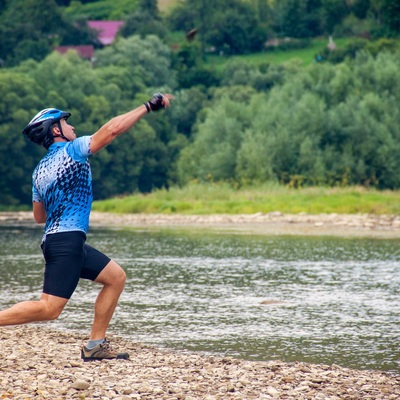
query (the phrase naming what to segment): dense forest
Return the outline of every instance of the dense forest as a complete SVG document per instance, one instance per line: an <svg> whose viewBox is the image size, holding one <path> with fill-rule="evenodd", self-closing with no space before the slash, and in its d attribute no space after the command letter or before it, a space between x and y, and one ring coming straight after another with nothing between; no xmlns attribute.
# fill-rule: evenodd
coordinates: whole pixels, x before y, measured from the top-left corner
<svg viewBox="0 0 400 400"><path fill-rule="evenodd" d="M237 187L274 181L295 187L311 185L362 185L385 189L399 189L400 145L400 3L396 0L202 0L178 1L161 13L156 1L132 0L64 1L60 0L5 0L0 6L0 205L12 207L29 204L31 200L31 172L45 151L27 141L20 132L41 108L56 107L72 112L70 123L75 126L78 135L92 134L107 120L144 102L156 91L171 92L175 97L173 105L166 113L150 114L125 135L91 159L95 196L99 199L136 192L149 192L157 188L186 184L191 181L225 181ZM295 60L279 64L248 62L246 54L305 48L317 37L347 37L346 46L334 49L324 46L313 62L305 65ZM122 20L124 24L115 43L104 48L86 22L93 19ZM95 47L95 59L86 61L73 52L62 55L54 51L55 46L90 44ZM227 61L220 68L209 62L209 58L223 55Z"/></svg>

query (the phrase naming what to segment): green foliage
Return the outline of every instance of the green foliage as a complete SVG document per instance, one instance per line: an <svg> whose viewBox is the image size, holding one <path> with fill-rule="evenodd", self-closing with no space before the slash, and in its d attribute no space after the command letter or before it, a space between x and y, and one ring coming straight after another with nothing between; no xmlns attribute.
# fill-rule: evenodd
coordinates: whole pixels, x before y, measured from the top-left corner
<svg viewBox="0 0 400 400"><path fill-rule="evenodd" d="M204 122L199 124L197 133L193 144L182 151L182 155L179 161L178 170L183 181L194 179L199 179L203 181L213 181L226 180L232 177L232 172L235 168L236 153L241 142L245 127L250 123L249 120L252 117L242 105L240 100L244 98L237 94L239 91L235 87L230 90L228 95L224 95L218 103L217 106L207 109L207 116Z"/></svg>
<svg viewBox="0 0 400 400"><path fill-rule="evenodd" d="M311 44L311 40L307 38L305 39L284 38L284 39L276 41L278 43L271 45L267 46L266 51L276 51L283 50L283 51L295 49L304 49L310 46Z"/></svg>
<svg viewBox="0 0 400 400"><path fill-rule="evenodd" d="M322 32L316 26L312 31L310 28L308 19L313 18L307 10L309 1L299 0L283 0L278 2L277 3L275 9L275 17L274 19L275 29L281 37L305 38L317 35ZM312 12L316 11L313 8Z"/></svg>
<svg viewBox="0 0 400 400"><path fill-rule="evenodd" d="M195 125L199 113L206 105L208 100L207 93L200 87L192 87L192 88L180 90L174 93L174 101L169 114L173 126L176 126L177 131L188 137L192 136L192 131Z"/></svg>
<svg viewBox="0 0 400 400"><path fill-rule="evenodd" d="M125 37L128 37L136 34L143 37L147 35L155 35L161 38L167 37L167 30L163 23L162 19L158 12L157 4L157 0L139 0L138 9L133 13L129 14L125 19L125 23L120 30L120 34Z"/></svg>
<svg viewBox="0 0 400 400"><path fill-rule="evenodd" d="M74 1L16 0L2 2L0 9L0 57L7 66L16 65L23 60L30 58L40 61L57 45L69 45L92 44L99 47L94 32L89 29L86 23L88 19L96 19L109 20L118 19L126 22L121 31L124 37L137 34L143 37L152 34L173 42L174 32L169 32L169 28L183 32L182 36L195 28L197 33L188 39L201 43L202 56L210 50L218 54L244 54L263 50L266 39L279 38L283 49L306 45L301 39L334 33L335 37L345 34L367 37L395 37L399 35L398 0L367 1L357 0L284 0L279 2L263 0L250 1L242 0L229 1L201 0L179 2L169 13L167 17L159 13L156 0L112 0ZM211 71L199 65L186 81L192 78L197 82L202 80L210 86L214 77ZM182 44L181 38L178 43L172 43L179 49ZM283 40L289 36L291 40Z"/></svg>
<svg viewBox="0 0 400 400"><path fill-rule="evenodd" d="M144 192L149 192L155 188L165 186L167 177L168 156L166 146L160 141L156 132L145 122L140 122L128 133L99 153L99 157L93 157L91 162L94 180L94 194L96 198L105 198L113 196L117 194L125 194L139 191Z"/></svg>
<svg viewBox="0 0 400 400"><path fill-rule="evenodd" d="M186 40L183 33L170 33L164 38L166 20L157 11L155 1L136 0L68 2L58 1L65 9L57 8L55 1L29 0L21 8L19 0L0 3L0 55L5 67L0 70L0 182L2 189L0 204L11 205L29 204L31 197L31 171L45 151L26 141L19 133L38 110L53 106L72 112L71 122L79 135L94 133L105 122L147 100L156 91L172 92L175 96L172 108L162 113L149 115L129 132L92 159L95 195L101 198L136 192L148 192L160 188L193 181L228 182L234 187L269 182L279 182L293 188L314 185L340 186L359 185L396 189L400 187L399 170L399 58L398 41L384 37L377 41L336 39L337 51L322 53L324 63L312 63L313 56L328 43L326 39L315 41L307 48L291 52L281 49L228 57L227 53L243 54L258 48L267 34L273 37L290 34L303 39L279 40L286 46L302 46L308 43L308 37L330 30L340 31L337 24L343 19L342 32L349 28L353 12L359 24L357 32L396 36L396 16L389 14L397 5L389 0L374 2L327 0L286 0L281 2L205 0L181 3L168 18L174 29L190 30L198 27L198 32ZM85 29L85 18L95 19L97 12L107 18L122 18L127 21L125 37L121 37L111 46L96 51L96 61L92 63L80 59L74 51L64 55L49 53L55 45L84 43L93 39ZM224 52L224 56L205 56L205 50L211 45ZM173 47L163 41L177 38ZM288 61L293 56L305 61Z"/></svg>
<svg viewBox="0 0 400 400"><path fill-rule="evenodd" d="M17 72L5 70L0 70L0 93L2 93L0 108L0 152L2 161L0 164L0 184L2 188L0 195L0 204L16 205L31 201L31 186L30 177L26 175L26 171L32 170L35 164L34 158L44 153L34 149L30 149L29 145L20 133L25 125L25 121L29 121L32 115L26 110L39 104L40 99L35 91L37 86L33 80L25 75Z"/></svg>
<svg viewBox="0 0 400 400"><path fill-rule="evenodd" d="M381 0L381 15L383 23L380 29L381 36L398 37L400 34L400 3L396 0Z"/></svg>
<svg viewBox="0 0 400 400"><path fill-rule="evenodd" d="M217 86L219 80L215 69L204 63L201 47L198 42L185 42L179 49L179 50L173 53L173 69L177 72L178 85L182 88L188 88L201 85L206 87Z"/></svg>
<svg viewBox="0 0 400 400"><path fill-rule="evenodd" d="M398 124L400 120L400 113L397 106L400 94L398 64L400 52L394 54L383 52L375 58L367 53L360 53L352 63L343 64L338 67L315 64L292 75L287 74L282 85L277 85L265 94L248 92L248 98L240 96L237 88L233 87L232 91L221 97L216 96L203 121L199 125L192 145L184 150L178 163L180 178L184 183L194 179L204 181L234 181L238 183L276 181L295 186L322 184L333 185L359 184L381 188L397 188L400 184L397 172L400 162L396 156L400 150Z"/></svg>
<svg viewBox="0 0 400 400"><path fill-rule="evenodd" d="M278 85L283 83L288 72L286 67L282 65L271 65L263 63L258 66L243 60L233 60L227 62L223 71L221 79L221 84L224 86L248 86L256 89L259 91L269 91L273 86Z"/></svg>
<svg viewBox="0 0 400 400"><path fill-rule="evenodd" d="M100 0L88 2L87 1L83 2L77 0L73 0L70 5L66 9L67 14L76 19L83 18L97 20L117 20L124 19L126 15L135 12L137 9L138 0Z"/></svg>
<svg viewBox="0 0 400 400"><path fill-rule="evenodd" d="M266 35L262 28L258 26L258 22L253 8L247 3L235 2L226 9L213 16L212 24L204 34L206 42L220 50L230 54L243 54L261 50L266 39Z"/></svg>
<svg viewBox="0 0 400 400"><path fill-rule="evenodd" d="M351 40L341 48L337 48L334 50L330 50L329 48L325 48L320 54L322 58L322 61L328 61L334 63L340 63L346 60L347 58L354 59L361 50L367 51L373 55L377 55L384 50L386 50L394 52L400 48L398 41L393 39L381 39L372 42L366 39L361 38L357 38Z"/></svg>
<svg viewBox="0 0 400 400"><path fill-rule="evenodd" d="M333 33L335 26L341 23L341 22L348 13L346 1L342 0L321 0L322 4L322 11L321 9L322 17L322 22L325 32L329 33Z"/></svg>
<svg viewBox="0 0 400 400"><path fill-rule="evenodd" d="M48 107L56 107L72 112L70 123L75 126L78 135L93 134L103 124L116 115L120 114L147 100L152 94L149 83L174 85L173 75L169 73L169 50L155 37L148 37L142 42L137 36L127 39L120 39L124 43L125 55L118 54L119 44L114 49L110 48L99 52L99 62L102 66L94 69L90 63L81 59L73 50L65 55L53 53L39 63L32 60L27 61L12 69L0 69L0 89L3 94L0 103L0 154L3 161L0 168L2 189L0 204L31 203L31 174L34 167L44 153L44 150L27 141L20 132L38 110ZM182 145L177 139L175 129L168 120L168 114L164 112L156 115L151 115L124 136L94 157L92 161L95 193L97 199L137 191L150 191L154 188L165 186L170 178L169 169ZM158 75L160 82L150 78Z"/></svg>
<svg viewBox="0 0 400 400"><path fill-rule="evenodd" d="M171 60L170 55L170 49L157 37L153 35L149 35L144 38L137 36L132 36L128 38L120 38L112 46L105 48L97 53L97 64L98 68L111 66L124 68L131 77L131 81L134 86L136 81L141 81L147 86L159 87L163 86L171 88L175 86L175 78L174 74L170 69Z"/></svg>
<svg viewBox="0 0 400 400"><path fill-rule="evenodd" d="M257 11L250 2L244 2L239 0L229 1L201 0L196 0L189 2L183 2L168 16L169 23L173 30L181 30L188 32L195 28L198 29L198 36L201 43L203 51L209 46L213 46L219 51L229 54L241 54L260 50L266 38L266 33L257 17Z"/></svg>
<svg viewBox="0 0 400 400"><path fill-rule="evenodd" d="M94 43L94 38L87 27L72 22L66 19L54 0L17 0L8 2L0 17L0 57L6 66L16 65L22 61L31 58L39 61L49 54L55 45L61 45L90 44Z"/></svg>

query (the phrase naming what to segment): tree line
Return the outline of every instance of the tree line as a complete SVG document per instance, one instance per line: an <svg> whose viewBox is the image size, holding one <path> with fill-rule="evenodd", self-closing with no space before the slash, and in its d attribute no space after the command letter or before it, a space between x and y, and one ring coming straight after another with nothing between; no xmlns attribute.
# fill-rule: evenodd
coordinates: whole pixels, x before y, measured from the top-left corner
<svg viewBox="0 0 400 400"><path fill-rule="evenodd" d="M211 104L197 124L196 133L191 144L182 150L178 163L178 176L186 182L195 179L203 181L229 181L241 185L275 181L295 187L315 185L337 186L358 185L371 186L382 189L399 189L400 179L397 172L400 166L400 110L398 105L400 98L400 72L398 68L400 55L398 50L395 54L381 51L375 58L369 52L361 52L353 59L337 65L329 64L315 64L306 69L293 67L279 72L270 68L265 74L281 74L281 82L268 91L256 89L263 72L241 65L232 65L226 77L228 86L218 89Z"/></svg>
<svg viewBox="0 0 400 400"><path fill-rule="evenodd" d="M221 70L215 70L204 63L201 42L188 41L175 51L160 36L136 33L119 39L110 47L96 50L96 64L81 59L73 52L63 55L51 53L40 60L29 58L12 66L0 68L0 205L14 206L31 203L31 172L45 151L27 141L21 134L22 129L39 110L46 107L56 107L72 112L70 123L75 126L78 135L92 134L107 120L146 101L153 92L160 90L175 94L174 104L166 113L152 114L142 120L129 132L91 159L95 196L99 199L136 192L149 192L157 188L186 184L190 181L224 181L236 186L275 181L295 187L310 185L351 185L358 184L385 189L398 189L399 140L400 54L396 41L364 42L337 59L304 67L295 62L278 65L263 64L255 65L239 61L231 61Z"/></svg>
<svg viewBox="0 0 400 400"><path fill-rule="evenodd" d="M400 4L398 0L223 0L183 0L164 14L159 12L156 0L3 0L0 4L0 62L6 67L15 65L24 60L30 58L40 61L50 53L55 46L91 44L97 48L101 47L95 32L88 27L86 22L90 19L111 20L120 19L126 23L120 33L123 38L136 34L143 36L150 34L156 35L166 43L172 44L180 34L187 34L189 39L195 39L200 45L203 54L208 51L227 54L244 54L265 49L266 42L273 39L279 43L285 38L292 38L291 43L299 46L308 44L307 39L319 36L362 36L374 39L385 37L397 37L400 33Z"/></svg>

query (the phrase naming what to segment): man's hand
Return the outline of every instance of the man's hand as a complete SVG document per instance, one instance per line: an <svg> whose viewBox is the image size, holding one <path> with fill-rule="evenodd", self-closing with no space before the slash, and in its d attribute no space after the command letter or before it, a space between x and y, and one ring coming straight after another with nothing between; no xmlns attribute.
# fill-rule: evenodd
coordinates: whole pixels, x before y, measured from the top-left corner
<svg viewBox="0 0 400 400"><path fill-rule="evenodd" d="M156 93L153 96L148 102L144 103L148 112L155 111L156 111L162 108L168 108L170 104L169 100L173 98L173 96L169 94Z"/></svg>

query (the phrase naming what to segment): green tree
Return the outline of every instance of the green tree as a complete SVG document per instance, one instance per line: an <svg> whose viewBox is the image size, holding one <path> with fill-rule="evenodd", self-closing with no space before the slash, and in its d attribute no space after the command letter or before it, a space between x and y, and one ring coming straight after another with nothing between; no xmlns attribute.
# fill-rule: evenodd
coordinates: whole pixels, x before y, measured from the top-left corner
<svg viewBox="0 0 400 400"><path fill-rule="evenodd" d="M206 42L229 54L243 54L251 52L260 51L262 48L266 39L266 34L260 27L254 10L249 3L236 2L235 8L230 7L217 13L213 17L212 24L204 34Z"/></svg>
<svg viewBox="0 0 400 400"><path fill-rule="evenodd" d="M249 123L251 116L248 109L242 105L243 104L234 97L238 95L237 87L227 91L232 95L225 95L215 104L211 108L207 108L207 116L203 122L199 124L196 135L192 144L184 149L178 163L178 169L182 182L195 178L204 181L210 180L215 181L232 179L236 166L236 155L241 143L245 128Z"/></svg>
<svg viewBox="0 0 400 400"><path fill-rule="evenodd" d="M322 14L322 22L325 32L332 34L336 25L340 24L345 16L348 15L350 10L348 8L345 0L322 0L322 6L321 10Z"/></svg>
<svg viewBox="0 0 400 400"><path fill-rule="evenodd" d="M113 66L126 68L131 70L131 74L149 87L164 87L171 88L175 86L175 74L170 70L171 62L171 52L168 46L161 41L157 36L151 35L141 38L137 35L127 38L120 38L111 46L97 52L97 67ZM133 86L136 80L132 80Z"/></svg>
<svg viewBox="0 0 400 400"><path fill-rule="evenodd" d="M206 86L204 87L218 86L219 82L218 74L216 73L215 68L209 66L205 64L201 50L201 45L197 42L187 42L180 46L179 50L173 53L173 68L177 76L178 86L182 88L189 88L197 86Z"/></svg>
<svg viewBox="0 0 400 400"><path fill-rule="evenodd" d="M207 46L215 46L218 50L230 53L241 54L251 51L260 50L266 37L265 31L261 28L260 21L257 17L257 11L251 3L238 0L230 1L202 0L196 0L194 1L181 3L169 17L169 22L173 29L187 32L193 29L197 29L199 33L195 36L198 37L201 43L203 54Z"/></svg>
<svg viewBox="0 0 400 400"><path fill-rule="evenodd" d="M75 24L75 21L67 21L54 0L16 0L8 2L0 16L0 57L6 66L16 65L27 58L31 58L38 61L42 59L51 52L54 46L61 44L73 45L82 43L89 44L94 43L94 36L86 26L81 24Z"/></svg>
<svg viewBox="0 0 400 400"><path fill-rule="evenodd" d="M275 30L280 37L286 37L303 38L314 37L323 34L322 19L323 12L322 7L322 0L284 0L275 3L271 17Z"/></svg>
<svg viewBox="0 0 400 400"><path fill-rule="evenodd" d="M137 10L126 18L125 23L120 30L120 34L125 37L128 37L136 34L143 37L147 35L155 35L161 38L165 38L167 35L167 30L158 11L157 0L139 0Z"/></svg>
<svg viewBox="0 0 400 400"><path fill-rule="evenodd" d="M5 94L0 101L0 157L7 162L3 164L0 171L2 175L1 182L3 188L0 200L0 204L29 204L31 200L31 172L45 151L29 142L19 133L34 115L42 108L55 107L70 111L72 115L70 121L75 127L78 135L93 134L103 124L114 116L122 113L147 100L152 93L139 73L132 82L129 78L130 64L121 59L116 66L108 65L94 69L90 63L81 59L75 52L71 51L65 55L53 53L40 62L29 60L12 69L0 69L0 91ZM147 191L167 185L170 179L176 179L170 169L183 142L179 141L167 113L151 115L115 144L111 145L92 160L95 193L98 199L135 191ZM136 56L141 60L151 62L147 54L139 55L140 51L147 53L147 48L139 47ZM134 91L132 88L143 90L142 94Z"/></svg>
<svg viewBox="0 0 400 400"><path fill-rule="evenodd" d="M370 5L370 0L355 0L352 5L351 10L357 18L358 18L362 19L367 18L368 14L371 4Z"/></svg>
<svg viewBox="0 0 400 400"><path fill-rule="evenodd" d="M113 143L97 155L92 158L91 162L93 174L95 198L108 198L116 195L127 194L135 192L150 192L151 190L165 186L167 181L168 163L169 160L166 146L158 139L157 134L146 122L140 122L129 132L120 138L117 142Z"/></svg>
<svg viewBox="0 0 400 400"><path fill-rule="evenodd" d="M382 14L383 22L389 35L392 36L399 36L400 32L400 5L399 1L395 0L382 0Z"/></svg>
<svg viewBox="0 0 400 400"><path fill-rule="evenodd" d="M183 89L174 93L174 101L169 114L171 120L171 124L176 127L177 131L187 137L191 137L197 117L206 105L208 101L207 93L200 87L191 87L193 88Z"/></svg>
<svg viewBox="0 0 400 400"><path fill-rule="evenodd" d="M40 103L40 98L37 91L38 88L34 80L24 74L6 69L0 70L0 93L2 93L0 104L0 157L2 161L0 164L0 183L2 190L0 194L0 204L17 205L31 203L31 173L37 159L42 153L39 148L31 148L21 133L27 122L32 118L29 109L37 107Z"/></svg>
<svg viewBox="0 0 400 400"><path fill-rule="evenodd" d="M306 19L306 2L299 0L283 0L277 4L276 9L276 28L281 36L287 36L297 38L309 37L310 33L307 28Z"/></svg>
<svg viewBox="0 0 400 400"><path fill-rule="evenodd" d="M398 188L400 184L398 175L400 146L398 125L400 120L400 112L398 106L400 91L400 79L398 65L400 53L381 52L375 57L365 52L357 55L355 59L337 67L327 64L316 64L288 75L283 83L262 94L243 85L239 95L238 87L224 88L215 91L213 101L197 128L192 144L182 151L178 166L180 179L185 182L194 179L232 180L243 183L262 182L273 180L296 186L320 184L339 185L359 184L381 188Z"/></svg>

